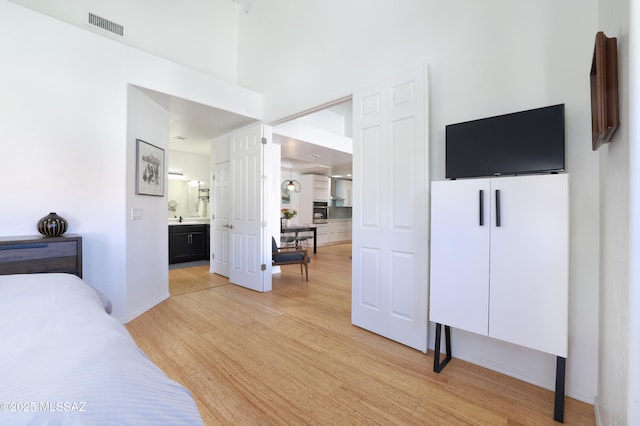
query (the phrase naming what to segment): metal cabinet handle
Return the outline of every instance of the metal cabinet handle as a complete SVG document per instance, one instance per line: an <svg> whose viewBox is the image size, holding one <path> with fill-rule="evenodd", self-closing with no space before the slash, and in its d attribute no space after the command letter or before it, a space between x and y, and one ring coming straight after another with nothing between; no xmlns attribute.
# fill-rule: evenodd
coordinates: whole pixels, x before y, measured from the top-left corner
<svg viewBox="0 0 640 426"><path fill-rule="evenodd" d="M484 226L484 190L479 190L479 226Z"/></svg>
<svg viewBox="0 0 640 426"><path fill-rule="evenodd" d="M500 190L495 190L496 218L496 227L500 227L501 225L501 218L500 197Z"/></svg>

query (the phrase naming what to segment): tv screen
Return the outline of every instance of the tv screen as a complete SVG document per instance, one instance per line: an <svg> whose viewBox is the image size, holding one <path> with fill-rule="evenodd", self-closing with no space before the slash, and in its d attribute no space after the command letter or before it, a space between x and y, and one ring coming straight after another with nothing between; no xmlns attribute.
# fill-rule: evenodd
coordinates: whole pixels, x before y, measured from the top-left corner
<svg viewBox="0 0 640 426"><path fill-rule="evenodd" d="M470 177L525 174L563 171L565 154L564 129L564 104L551 106L455 124L446 125L446 177L450 179Z"/></svg>

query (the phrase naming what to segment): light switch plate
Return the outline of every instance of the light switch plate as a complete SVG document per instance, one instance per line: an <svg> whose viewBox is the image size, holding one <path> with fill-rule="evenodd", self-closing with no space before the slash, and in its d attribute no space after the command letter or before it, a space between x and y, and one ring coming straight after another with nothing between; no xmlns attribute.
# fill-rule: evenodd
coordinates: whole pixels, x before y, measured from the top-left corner
<svg viewBox="0 0 640 426"><path fill-rule="evenodd" d="M131 220L141 220L142 218L143 210L139 208L133 208L131 211Z"/></svg>

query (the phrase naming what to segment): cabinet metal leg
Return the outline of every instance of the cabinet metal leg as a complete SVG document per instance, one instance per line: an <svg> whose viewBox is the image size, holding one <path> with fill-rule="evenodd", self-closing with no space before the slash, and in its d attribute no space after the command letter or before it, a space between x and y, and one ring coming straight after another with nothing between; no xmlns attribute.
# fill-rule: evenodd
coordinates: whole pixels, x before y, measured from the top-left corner
<svg viewBox="0 0 640 426"><path fill-rule="evenodd" d="M564 419L565 380L566 370L566 358L557 356L556 369L555 402L554 400L554 420L563 423ZM451 342L450 327L445 325L445 336L446 354L445 358L441 361L441 350L442 328L442 324L436 322L436 329L433 371L439 374L451 359Z"/></svg>
<svg viewBox="0 0 640 426"><path fill-rule="evenodd" d="M450 327L445 324L445 335L446 355L443 361L441 363L440 358L441 332L442 324L436 322L436 333L434 353L434 364L433 371L439 374L442 370L451 359L451 346Z"/></svg>
<svg viewBox="0 0 640 426"><path fill-rule="evenodd" d="M554 420L562 423L564 415L564 407L565 385L566 358L558 356L556 366L556 382L555 393L554 416Z"/></svg>

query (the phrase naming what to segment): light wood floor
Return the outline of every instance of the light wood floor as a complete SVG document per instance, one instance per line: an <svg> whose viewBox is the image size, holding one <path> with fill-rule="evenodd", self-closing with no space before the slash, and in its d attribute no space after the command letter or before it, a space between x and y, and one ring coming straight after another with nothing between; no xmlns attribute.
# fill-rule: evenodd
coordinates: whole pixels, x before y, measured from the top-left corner
<svg viewBox="0 0 640 426"><path fill-rule="evenodd" d="M319 247L310 264L308 284L303 278L297 265L283 267L282 273L274 276L272 292L262 294L231 285L222 277L208 274L208 267L170 270L171 297L126 325L136 341L153 361L171 377L192 391L206 425L335 424L510 425L553 425L553 392L508 377L453 358L441 374L432 373L432 353L424 354L350 325L351 276L350 245ZM595 425L593 407L566 397L565 425Z"/></svg>

